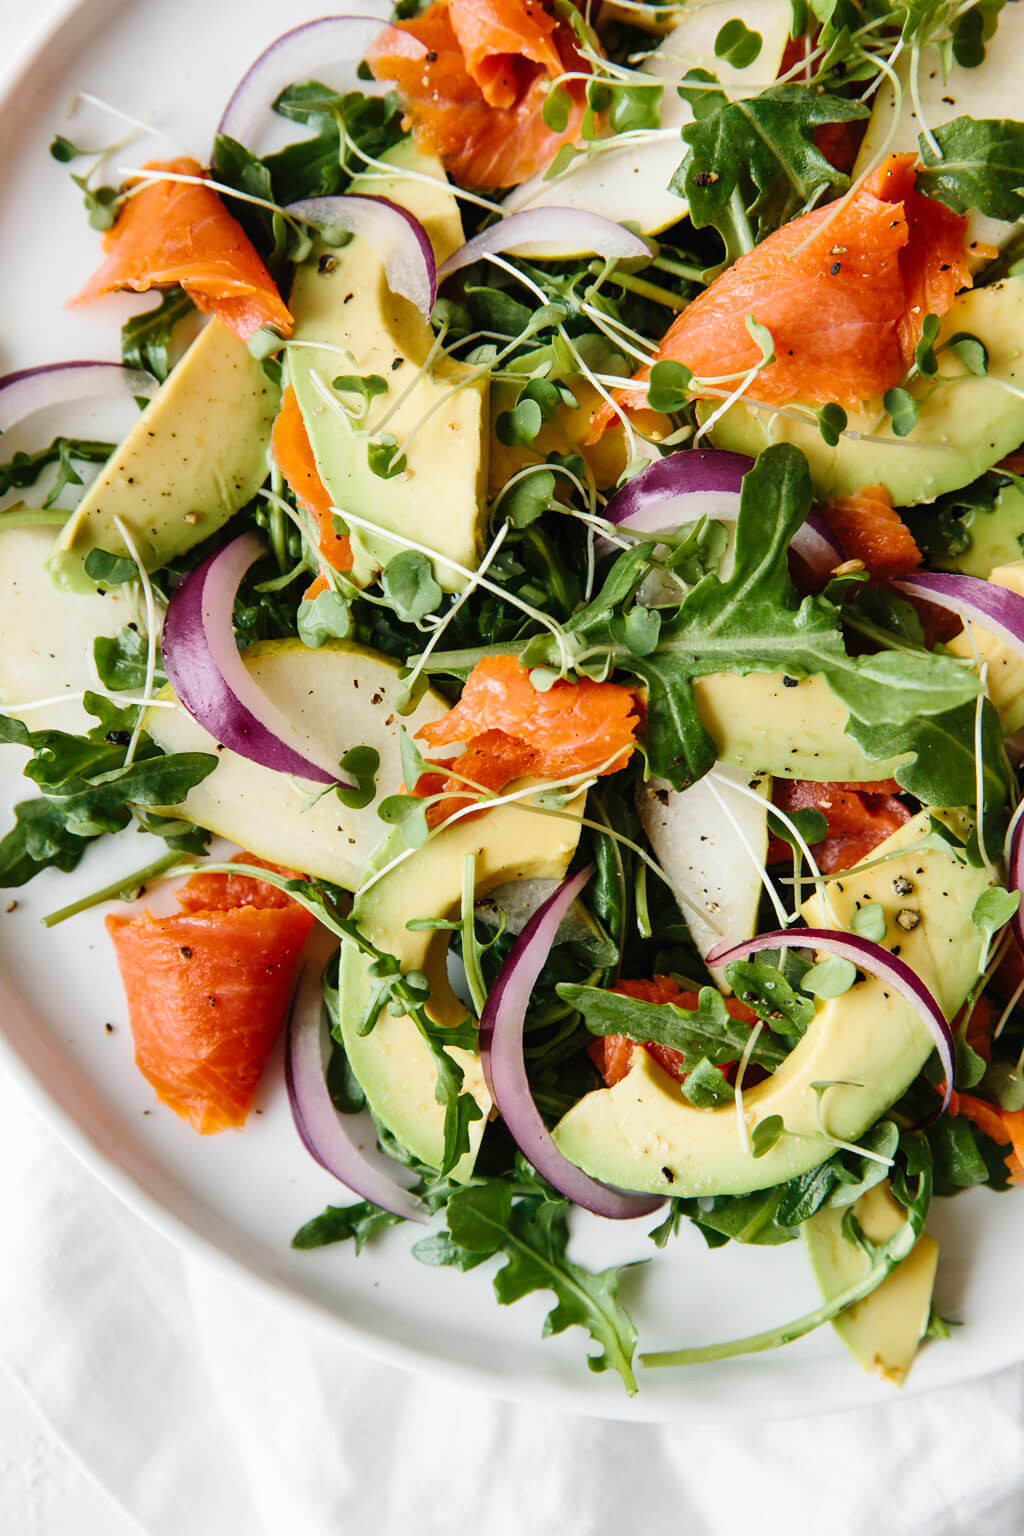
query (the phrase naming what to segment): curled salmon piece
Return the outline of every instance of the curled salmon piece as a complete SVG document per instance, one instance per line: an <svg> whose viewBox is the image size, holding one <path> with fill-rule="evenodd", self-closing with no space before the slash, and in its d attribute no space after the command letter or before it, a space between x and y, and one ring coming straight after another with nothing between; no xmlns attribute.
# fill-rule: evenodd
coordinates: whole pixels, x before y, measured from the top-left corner
<svg viewBox="0 0 1024 1536"><path fill-rule="evenodd" d="M884 486L879 485L864 488L854 495L836 500L825 508L826 519L836 534L846 558L861 560L870 575L879 580L893 580L908 574L920 565L923 557L909 529L893 506L891 496Z"/></svg>
<svg viewBox="0 0 1024 1536"><path fill-rule="evenodd" d="M333 523L331 498L319 475L305 423L293 388L289 385L283 392L280 409L272 428L271 449L277 466L298 501L315 520L319 531L319 553L323 562L337 571L350 571L353 562L349 537L336 533ZM321 573L304 595L310 599L328 588L328 579Z"/></svg>
<svg viewBox="0 0 1024 1536"><path fill-rule="evenodd" d="M959 290L972 284L965 251L966 219L914 190L915 155L889 155L882 165L839 203L797 217L740 258L685 309L666 332L654 361L675 360L693 371L695 391L720 379L719 392L727 392L763 359L761 351L747 327L747 315L771 332L775 359L756 374L750 396L767 404L834 402L852 408L898 384L912 363L926 314L944 315ZM615 396L620 406L630 410L645 407L648 366ZM616 415L608 404L596 413L590 436L593 442Z"/></svg>
<svg viewBox="0 0 1024 1536"><path fill-rule="evenodd" d="M567 71L589 73L589 67L577 52L569 25L550 16L536 0L435 0L420 16L388 28L367 58L376 79L393 83L401 95L408 123L419 142L439 155L448 171L462 187L495 189L515 186L547 167L561 146L575 139L584 111L585 81L577 79L564 84L572 105L566 129L556 133L544 123L542 112L550 81Z"/></svg>
<svg viewBox="0 0 1024 1536"><path fill-rule="evenodd" d="M531 771L544 778L568 777L578 773L615 772L625 766L632 752L640 716L636 695L626 686L583 678L577 682L557 681L544 693L533 687L529 673L513 655L483 657L473 669L458 704L438 721L426 724L416 734L432 747L471 741L493 730L517 738L533 751Z"/></svg>
<svg viewBox="0 0 1024 1536"><path fill-rule="evenodd" d="M138 292L180 284L203 313L212 313L244 342L265 325L287 334L292 329L292 318L264 264L242 228L211 187L190 182L152 180L128 197L103 241L106 259L71 302L70 307L86 304L114 291L128 289ZM204 170L194 159L181 158L166 162L149 162L145 170L203 178Z"/></svg>
<svg viewBox="0 0 1024 1536"><path fill-rule="evenodd" d="M287 1012L298 958L315 919L285 893L254 876L206 872L193 877L178 894L180 913L158 917L147 911L133 918L110 914L106 919L126 995L136 1063L161 1100L203 1135L244 1124L262 1074ZM277 867L241 855L241 859L275 871Z"/></svg>

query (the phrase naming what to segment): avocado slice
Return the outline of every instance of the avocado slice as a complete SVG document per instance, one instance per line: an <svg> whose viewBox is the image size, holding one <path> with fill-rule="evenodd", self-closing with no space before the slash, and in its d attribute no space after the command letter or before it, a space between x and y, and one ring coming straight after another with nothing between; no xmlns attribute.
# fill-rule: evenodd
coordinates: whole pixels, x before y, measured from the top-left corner
<svg viewBox="0 0 1024 1536"><path fill-rule="evenodd" d="M1024 396L1002 387L1008 383L1018 392L1024 387L1024 277L1011 277L989 286L958 295L942 322L937 347L959 332L977 336L988 350L988 377L975 377L948 352L940 358L940 373L949 380L930 393L934 381L917 381L908 388L923 400L915 428L903 438L896 437L879 398L848 412L848 432L831 448L820 435L813 407L756 408L741 400L730 407L710 430L715 447L756 455L773 442L793 442L806 455L817 495L824 500L851 495L866 486L884 483L897 506L916 505L970 483L1024 441ZM713 402L698 408L705 418L715 406Z"/></svg>
<svg viewBox="0 0 1024 1536"><path fill-rule="evenodd" d="M890 777L897 766L910 760L911 753L884 759L869 759L851 736L845 733L850 714L818 673L795 681L780 673L722 674L693 679L692 685L698 715L715 742L722 760L753 775L766 772L777 777L800 778L814 781L869 782Z"/></svg>
<svg viewBox="0 0 1024 1536"><path fill-rule="evenodd" d="M965 630L948 642L947 649L955 655L972 660L976 655L982 664L987 664L986 690L999 715L1004 735L1012 735L1024 725L1024 660L1016 647L1009 645L977 624L972 624L970 636ZM1024 597L1024 560L1017 560L1012 563L994 568L989 574L990 581Z"/></svg>
<svg viewBox="0 0 1024 1536"><path fill-rule="evenodd" d="M853 1142L863 1134L905 1090L932 1053L932 1039L918 1015L884 983L868 975L839 998L820 1002L809 1030L773 1076L744 1094L747 1131L770 1115L781 1115L787 1132L757 1160L740 1134L735 1107L697 1109L644 1049L635 1050L630 1071L614 1088L594 1091L578 1102L558 1124L553 1136L563 1152L592 1176L622 1188L686 1196L744 1193L773 1186L818 1166L834 1149L820 1133L815 1082L863 1085L830 1087L821 1101L826 1126L831 1135ZM962 864L941 850L908 851L929 833L929 816L922 812L876 849L875 857L895 855L860 875L834 881L829 887L838 922L847 926L858 906L878 901L885 912L888 944L900 944L900 954L929 987L948 1019L959 1009L978 973L982 939L971 919L974 903L990 883L987 872ZM904 908L920 915L920 922L908 932L896 920ZM803 908L809 922L821 924L821 910L815 900ZM897 895L893 883L910 883L910 892Z"/></svg>
<svg viewBox="0 0 1024 1536"><path fill-rule="evenodd" d="M903 1385L929 1321L939 1245L930 1234L923 1234L908 1255L870 1295L840 1314L832 1325L859 1364L895 1385ZM824 1206L801 1225L811 1267L826 1303L850 1288L865 1274L866 1254L842 1234L843 1210ZM906 1212L893 1196L886 1181L865 1192L853 1205L853 1214L869 1241L881 1242L893 1234L906 1218Z"/></svg>
<svg viewBox="0 0 1024 1536"><path fill-rule="evenodd" d="M917 94L924 122L933 130L959 117L1020 120L1021 114L1020 60L1024 49L1024 12L1014 5L1005 5L992 20L998 24L995 35L987 41L982 62L969 67L958 64L945 43L928 42L921 45L915 67ZM919 139L922 127L909 85L912 62L909 52L896 62L895 70L901 89L898 112L892 82L887 78L881 82L852 176L858 177L885 153L909 151L920 154ZM975 245L1003 247L1023 226L989 218L973 209L967 216L969 263L975 272L985 265L991 252L974 252Z"/></svg>
<svg viewBox="0 0 1024 1536"><path fill-rule="evenodd" d="M949 557L932 555L932 564L983 578L989 577L996 567L1007 566L1020 560L1024 552L1024 493L1017 484L1007 484L998 494L991 510L973 506L959 519L959 523L970 537L970 545L961 554Z"/></svg>
<svg viewBox="0 0 1024 1536"><path fill-rule="evenodd" d="M385 480L369 469L367 437L353 428L341 404L355 404L355 395L336 395L336 407L324 399L337 375L378 376L388 388L369 403L368 422L379 421L424 365L435 339L431 328L415 305L388 289L380 254L358 235L340 249L317 242L312 255L296 272L289 303L295 320L294 340L308 344L288 350L288 367L321 479L342 514L346 509L385 528L410 536L467 568L476 568L481 550L486 500L488 430L486 377L469 378L473 369L439 355L388 421L385 428L401 445L410 433L405 469ZM424 225L439 263L463 243L461 216L440 162L405 140L387 153L395 176L355 178L350 193L387 198L401 205ZM353 524L350 529L356 581L365 585L403 546ZM434 573L445 590L461 591L466 578L440 560ZM320 352L307 343L324 344Z"/></svg>
<svg viewBox="0 0 1024 1536"><path fill-rule="evenodd" d="M409 930L405 924L413 918L452 919L460 910L465 855L476 855L476 901L507 882L539 878L562 878L575 851L580 831L579 822L535 813L528 802L501 806L450 825L356 897L351 915L370 942L396 957L403 971L422 970L432 986L429 1012L438 1024L457 1025L467 1014L448 984L446 965L448 934L442 930ZM436 1068L430 1052L411 1019L381 1013L369 1035L358 1032L374 986L369 959L348 945L343 947L340 974L340 1031L348 1060L377 1119L422 1161L437 1168L443 1160L443 1110L435 1098ZM472 1093L486 1118L492 1106L477 1053L454 1049L450 1053L465 1072L464 1089ZM485 1120L470 1125L471 1148L452 1172L457 1181L470 1178ZM397 828L375 854L370 872L382 869L402 854L404 846ZM582 815L584 795L565 807L570 817Z"/></svg>
<svg viewBox="0 0 1024 1536"><path fill-rule="evenodd" d="M88 715L80 701L83 691L97 687L98 681L93 663L93 648L96 638L116 635L121 627L141 617L123 588L77 595L72 600L52 584L45 563L53 541L52 529L43 526L9 527L0 530L0 712L23 719L30 729L55 729L79 733L96 725L95 717ZM20 715L15 705L50 697L60 701Z"/></svg>
<svg viewBox="0 0 1024 1536"><path fill-rule="evenodd" d="M671 9L671 30L637 71L664 83L660 106L660 127L664 138L652 137L620 145L575 162L565 173L547 181L543 172L527 180L507 195L502 204L507 212L543 207L595 210L615 221L635 226L642 233L657 234L686 215L687 204L669 185L687 149L678 136L681 129L693 121L693 110L674 88L693 67L704 67L714 72L726 94L733 99L754 95L777 76L792 25L788 0L743 0L743 5L711 4L697 2ZM715 54L715 41L721 28L735 17L761 36L758 57L742 70ZM592 254L587 246L581 248L570 223L562 241L556 234L535 248L517 247L518 255L577 257ZM643 15L630 10L623 15L629 25L643 25Z"/></svg>
<svg viewBox="0 0 1024 1536"><path fill-rule="evenodd" d="M164 701L176 701L168 686L145 716L144 728L165 752L218 750L219 766L177 806L163 808L163 814L185 818L227 838L255 854L354 891L362 882L370 855L380 840L381 826L374 802L361 809L348 808L331 792L309 804L308 787L225 749L179 705L163 708ZM380 795L396 791L402 780L399 742L402 723L411 731L441 716L449 706L438 694L428 691L413 714L401 721L394 702L401 689L397 663L374 651L342 640L311 650L295 637L258 643L243 651L244 663L272 701L287 712L298 730L307 735L314 754L330 762L355 745L375 747L381 758L377 779Z"/></svg>
<svg viewBox="0 0 1024 1536"><path fill-rule="evenodd" d="M246 346L215 318L210 320L163 384L96 480L92 483L55 544L47 565L54 582L70 592L95 592L96 583L85 572L85 558L96 548L120 557L131 557L114 521L120 518L147 570L155 570L209 537L251 499L267 475L266 455L280 394Z"/></svg>

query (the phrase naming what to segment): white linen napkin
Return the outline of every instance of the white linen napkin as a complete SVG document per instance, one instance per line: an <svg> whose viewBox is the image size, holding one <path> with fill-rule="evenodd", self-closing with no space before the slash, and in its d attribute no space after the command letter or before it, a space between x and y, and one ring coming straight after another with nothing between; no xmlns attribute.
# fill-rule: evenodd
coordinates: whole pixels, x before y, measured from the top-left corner
<svg viewBox="0 0 1024 1536"><path fill-rule="evenodd" d="M699 1428L614 1423L515 1406L380 1365L264 1296L183 1255L110 1194L39 1121L0 1068L0 1224L7 1256L0 1270L0 1354L74 1453L152 1536L443 1536L474 1531L493 1536L589 1536L625 1532L723 1536L754 1530L761 1536L975 1536L1019 1536L1024 1524L1024 1366L927 1397L822 1418Z"/></svg>

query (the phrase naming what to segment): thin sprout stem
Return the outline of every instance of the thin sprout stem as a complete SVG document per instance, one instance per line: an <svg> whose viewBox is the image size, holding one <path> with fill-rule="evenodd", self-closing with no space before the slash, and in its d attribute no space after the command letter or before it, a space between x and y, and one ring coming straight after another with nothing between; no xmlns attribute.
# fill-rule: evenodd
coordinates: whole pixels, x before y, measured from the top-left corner
<svg viewBox="0 0 1024 1536"><path fill-rule="evenodd" d="M993 1033L993 1039L999 1039L1008 1021L1024 992L1024 979L1022 979L1015 989L999 1018Z"/></svg>
<svg viewBox="0 0 1024 1536"><path fill-rule="evenodd" d="M707 775L707 787L738 838L758 873L761 882L772 904L781 927L788 927L792 920L780 898L774 884L764 865L755 852L738 820L729 808L718 786L714 781L715 776L713 771ZM767 810L768 802L762 801Z"/></svg>
<svg viewBox="0 0 1024 1536"><path fill-rule="evenodd" d="M426 647L418 656L411 672L404 682L405 693L409 695L445 630L479 583L478 578L487 571L498 553L511 525L506 521L500 527L478 568L473 582L467 585L458 596L434 632Z"/></svg>
<svg viewBox="0 0 1024 1536"><path fill-rule="evenodd" d="M138 571L144 595L147 636L146 666L143 693L144 701L147 705L153 693L156 664L157 630L158 626L155 600L149 575L140 557L136 546L121 518L115 514L112 520ZM133 762L141 733L145 709L141 706L126 750L123 767L127 767Z"/></svg>
<svg viewBox="0 0 1024 1536"><path fill-rule="evenodd" d="M419 552L440 565L446 566L469 581L476 580L477 584L501 599L507 601L550 632L558 645L563 671L568 671L570 662L561 625L511 591L481 577L479 570L474 571L435 549L355 514L333 506L331 511L337 514L343 522L363 528L403 547Z"/></svg>
<svg viewBox="0 0 1024 1536"><path fill-rule="evenodd" d="M741 1146L745 1155L751 1155L751 1143L745 1115L743 1088L743 1080L752 1055L764 1026L762 1020L758 1018L743 1049L737 1069L734 1087L734 1094L737 1129Z"/></svg>
<svg viewBox="0 0 1024 1536"><path fill-rule="evenodd" d="M40 921L44 927L51 928L103 902L120 898L124 892L137 891L150 882L157 879L191 855L172 850L141 869L116 880L99 890L44 916Z"/></svg>

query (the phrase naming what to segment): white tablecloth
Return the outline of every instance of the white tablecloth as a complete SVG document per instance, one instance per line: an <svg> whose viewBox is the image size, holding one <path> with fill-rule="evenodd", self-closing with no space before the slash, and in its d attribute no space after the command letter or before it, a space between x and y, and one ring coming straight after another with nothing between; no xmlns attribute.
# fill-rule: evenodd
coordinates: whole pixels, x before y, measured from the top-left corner
<svg viewBox="0 0 1024 1536"><path fill-rule="evenodd" d="M601 1422L504 1404L383 1367L177 1251L108 1193L28 1110L13 1085L0 1074L0 1223L7 1257L0 1269L0 1353L74 1453L152 1536L413 1536L444 1536L473 1529L500 1536L530 1532L577 1536L628 1531L717 1536L753 1529L765 1536L974 1536L1019 1536L1024 1524L1024 1368L1008 1370L983 1382L876 1409L810 1420L693 1429Z"/></svg>

